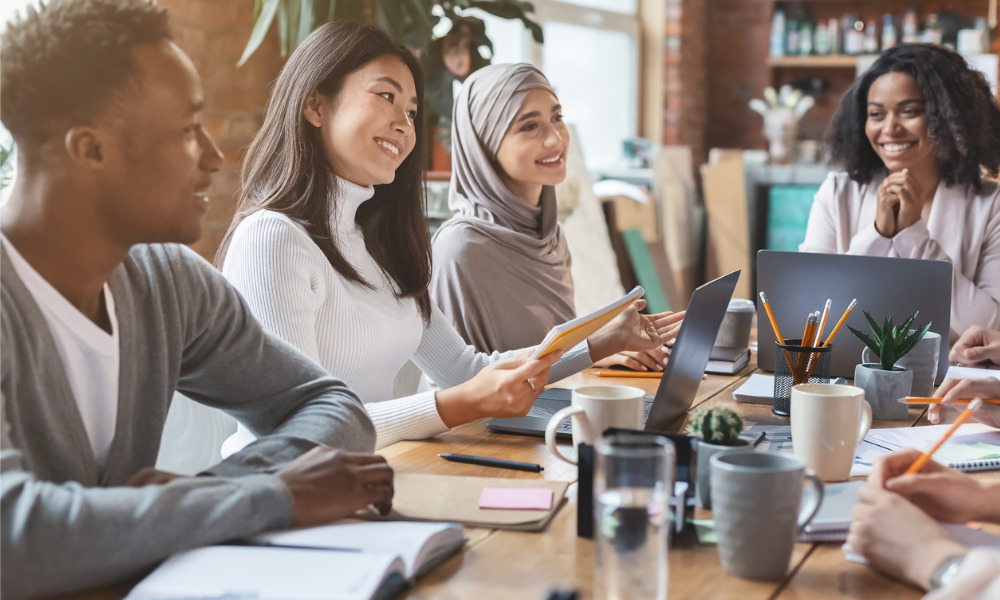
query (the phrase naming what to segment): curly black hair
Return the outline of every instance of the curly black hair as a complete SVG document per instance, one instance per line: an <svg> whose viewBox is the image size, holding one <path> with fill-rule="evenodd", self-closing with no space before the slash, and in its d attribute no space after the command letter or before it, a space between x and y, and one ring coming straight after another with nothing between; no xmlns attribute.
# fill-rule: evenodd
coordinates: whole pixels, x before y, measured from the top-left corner
<svg viewBox="0 0 1000 600"><path fill-rule="evenodd" d="M120 93L132 82L133 68L130 49L135 46L172 39L167 10L143 0L54 0L26 9L24 14L10 21L0 40L0 119L22 149L30 151L34 145L57 133L57 127L89 122L108 113Z"/></svg>
<svg viewBox="0 0 1000 600"><path fill-rule="evenodd" d="M941 46L926 44L908 44L887 49L844 95L825 138L832 161L845 169L853 180L862 183L869 183L875 173L885 169L885 165L873 149L865 133L869 89L875 80L888 73L899 72L911 75L923 93L928 135L932 141L941 179L948 185L959 183L980 188L983 174L996 178L1000 166L1000 108L984 76L970 67L962 56Z"/></svg>

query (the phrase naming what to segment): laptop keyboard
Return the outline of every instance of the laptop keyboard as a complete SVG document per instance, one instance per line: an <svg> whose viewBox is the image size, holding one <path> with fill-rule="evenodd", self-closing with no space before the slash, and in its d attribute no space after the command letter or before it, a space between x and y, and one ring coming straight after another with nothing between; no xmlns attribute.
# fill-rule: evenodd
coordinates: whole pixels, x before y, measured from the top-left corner
<svg viewBox="0 0 1000 600"><path fill-rule="evenodd" d="M536 403L530 410L526 416L542 418L547 421L556 413L558 409L553 409L546 406L540 406ZM572 417L562 421L557 429L557 433L572 434ZM644 422L648 417L652 406L653 400L652 396L645 398L645 411Z"/></svg>

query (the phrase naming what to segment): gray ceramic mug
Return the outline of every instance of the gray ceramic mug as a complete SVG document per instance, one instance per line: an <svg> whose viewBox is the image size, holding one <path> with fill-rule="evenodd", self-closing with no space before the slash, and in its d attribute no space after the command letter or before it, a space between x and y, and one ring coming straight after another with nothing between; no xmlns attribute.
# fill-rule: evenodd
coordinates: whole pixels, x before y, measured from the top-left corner
<svg viewBox="0 0 1000 600"><path fill-rule="evenodd" d="M776 580L786 575L794 543L818 510L823 498L823 483L817 476L805 473L805 460L786 453L747 450L714 455L711 460L712 502L720 559L726 571L739 577L758 580ZM812 491L803 504L804 479L811 479Z"/></svg>

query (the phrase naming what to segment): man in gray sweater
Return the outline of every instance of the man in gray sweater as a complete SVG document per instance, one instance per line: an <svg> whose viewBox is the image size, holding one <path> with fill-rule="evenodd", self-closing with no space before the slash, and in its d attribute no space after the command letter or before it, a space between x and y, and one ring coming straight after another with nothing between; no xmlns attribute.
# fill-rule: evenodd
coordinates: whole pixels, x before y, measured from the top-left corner
<svg viewBox="0 0 1000 600"><path fill-rule="evenodd" d="M1 39L0 118L19 144L16 185L3 214L0 253L0 370L0 594L6 599L53 594L113 582L142 572L173 552L253 534L266 529L329 522L370 504L387 511L392 499L392 471L381 457L373 455L374 429L357 396L292 347L263 331L239 296L211 266L181 244L199 239L211 177L221 164L221 153L201 126L203 99L200 80L191 62L171 40L166 11L138 0L56 0L10 24ZM198 477L179 477L152 470L173 391L232 414L261 439Z"/></svg>

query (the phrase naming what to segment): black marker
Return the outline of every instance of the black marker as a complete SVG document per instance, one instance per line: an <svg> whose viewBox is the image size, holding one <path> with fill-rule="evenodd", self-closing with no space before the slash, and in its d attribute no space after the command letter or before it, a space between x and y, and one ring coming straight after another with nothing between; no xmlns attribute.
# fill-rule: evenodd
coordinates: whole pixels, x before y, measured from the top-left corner
<svg viewBox="0 0 1000 600"><path fill-rule="evenodd" d="M442 453L438 456L450 461L485 466L532 472L540 472L544 468L538 464L505 460L506 459L493 458L451 453Z"/></svg>

